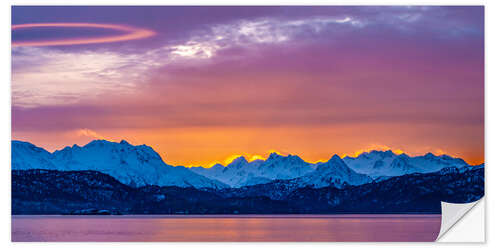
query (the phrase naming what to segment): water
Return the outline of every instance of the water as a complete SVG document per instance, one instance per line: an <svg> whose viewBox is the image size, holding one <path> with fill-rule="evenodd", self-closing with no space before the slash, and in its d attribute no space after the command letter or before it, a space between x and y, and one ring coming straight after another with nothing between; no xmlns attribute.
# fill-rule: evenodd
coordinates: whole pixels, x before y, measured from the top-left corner
<svg viewBox="0 0 500 250"><path fill-rule="evenodd" d="M12 217L12 241L139 241L143 242L152 241L434 241L440 230L441 215L260 215L182 216L163 215L159 216L140 215L120 216L43 216L21 215Z"/></svg>

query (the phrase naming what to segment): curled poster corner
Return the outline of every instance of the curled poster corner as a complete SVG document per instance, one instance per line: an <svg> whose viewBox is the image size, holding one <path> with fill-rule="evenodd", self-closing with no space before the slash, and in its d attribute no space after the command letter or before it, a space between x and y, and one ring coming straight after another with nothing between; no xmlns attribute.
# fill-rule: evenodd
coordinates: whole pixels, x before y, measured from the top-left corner
<svg viewBox="0 0 500 250"><path fill-rule="evenodd" d="M483 199L481 199L474 202L468 203L453 203L441 202L442 215L440 232L435 241L441 242L445 242L441 238L458 222L474 207Z"/></svg>

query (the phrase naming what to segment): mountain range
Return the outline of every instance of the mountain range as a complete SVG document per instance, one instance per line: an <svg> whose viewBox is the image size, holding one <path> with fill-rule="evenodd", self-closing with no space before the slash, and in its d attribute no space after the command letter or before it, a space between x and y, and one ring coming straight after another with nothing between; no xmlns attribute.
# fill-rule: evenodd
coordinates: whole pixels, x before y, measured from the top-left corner
<svg viewBox="0 0 500 250"><path fill-rule="evenodd" d="M144 145L134 146L125 141L119 143L102 140L95 140L82 147L76 145L51 152L27 142L12 141L12 214L175 214L179 213L212 214L228 214L239 213L256 214L291 213L295 214L308 213L440 213L440 200L458 203L475 201L484 195L484 164L471 166L461 159L444 155L438 156L431 154L413 157L403 154L397 155L390 151L373 151L364 153L356 157L340 157L334 154L327 162L309 163L294 155L285 156L272 152L267 159L248 162L244 157L235 158L228 166L217 164L209 168L173 166L167 164L151 147Z"/></svg>
<svg viewBox="0 0 500 250"><path fill-rule="evenodd" d="M451 157L447 155L443 155L437 156L431 153L428 153L422 156L411 157L404 153L398 155L389 150L387 151L377 151L373 151L363 153L354 158L347 156L343 159L348 166L354 170L360 173L366 174L375 178L383 176L397 176L414 173L427 173L434 172L446 167L455 167L459 168L469 166L463 159Z"/></svg>
<svg viewBox="0 0 500 250"><path fill-rule="evenodd" d="M164 163L159 154L154 151L151 147L144 145L134 146L123 140L119 143L111 142L104 140L95 140L82 147L76 145L69 147L50 153L44 149L27 142L16 141L12 141L12 170L41 169L65 171L86 170L93 170L110 175L119 181L130 186L143 186L148 185L171 186L205 188L220 188L229 187L226 184L203 176L195 173L184 167L175 167Z"/></svg>
<svg viewBox="0 0 500 250"><path fill-rule="evenodd" d="M242 156L235 159L226 166L217 164L209 168L199 167L188 168L181 166L172 166L165 163L158 153L148 146L144 145L134 146L123 140L119 143L102 140L95 140L81 147L77 145L69 146L51 153L28 142L14 141L12 143L12 170L40 169L66 171L92 170L107 174L127 185L135 187L150 185L221 189L230 187L236 188L268 183L279 180L284 181L296 187L304 187L308 186L316 188L331 186L338 188L359 185L396 176L415 173L428 173L451 167L461 168L470 167L464 160L445 155L437 156L430 153L425 155L412 157L405 154L396 154L391 151L372 151L363 153L356 157L340 157L334 154L328 162L308 163L296 155L289 155L285 156L275 153L271 153L266 160L256 160L249 162Z"/></svg>
<svg viewBox="0 0 500 250"><path fill-rule="evenodd" d="M347 186L340 189L333 186L318 188L308 187L290 188L288 181L277 180L270 183L234 188L218 189L168 186L168 187L153 186L133 187L123 184L111 176L95 171L65 171L33 169L32 170L12 170L12 214L56 214L60 215L71 214L83 215L90 214L305 214L416 213L441 213L441 201L456 203L465 203L479 200L484 194L484 167L479 166L472 168L465 168L463 172L455 168L424 174L410 174L356 186Z"/></svg>

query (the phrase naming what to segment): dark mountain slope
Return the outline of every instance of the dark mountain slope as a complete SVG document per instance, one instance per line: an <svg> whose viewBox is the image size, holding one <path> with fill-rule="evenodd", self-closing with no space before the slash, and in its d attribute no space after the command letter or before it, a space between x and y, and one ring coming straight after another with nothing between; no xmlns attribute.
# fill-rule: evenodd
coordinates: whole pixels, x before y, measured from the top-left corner
<svg viewBox="0 0 500 250"><path fill-rule="evenodd" d="M296 186L293 181L277 181L270 183L222 190L175 187L146 186L139 188L130 187L119 182L111 176L94 171L17 170L12 171L12 214L59 214L86 213L87 209L107 210L111 213L132 214L175 214L179 213L200 214L258 214L293 213L298 214L309 213L313 214L324 213L440 213L440 201L457 203L470 202L480 199L484 192L484 167L480 166L476 168L462 169L451 168L428 174L410 174L357 186L345 186L341 189L334 186L319 188Z"/></svg>
<svg viewBox="0 0 500 250"><path fill-rule="evenodd" d="M484 194L484 168L461 173L455 172L443 174L439 172L427 174L413 174L390 178L384 181L339 189L333 187L329 187L317 189L309 188L298 189L289 194L285 199L296 201L296 206L301 207L312 207L314 210L341 213L436 213L440 212L441 207L440 202L443 201L453 203L466 203L475 201L481 198Z"/></svg>

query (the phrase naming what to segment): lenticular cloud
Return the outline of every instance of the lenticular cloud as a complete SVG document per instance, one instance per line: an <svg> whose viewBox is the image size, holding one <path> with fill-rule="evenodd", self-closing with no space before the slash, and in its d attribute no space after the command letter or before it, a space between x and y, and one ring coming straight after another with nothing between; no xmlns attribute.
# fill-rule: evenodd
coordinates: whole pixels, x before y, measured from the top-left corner
<svg viewBox="0 0 500 250"><path fill-rule="evenodd" d="M142 39L153 36L157 33L148 29L137 28L124 25L91 23L28 23L24 24L12 25L12 30L23 29L46 27L54 27L77 28L94 28L107 29L125 32L125 34L92 38L77 38L53 40L37 41L27 41L13 42L12 47L25 46L52 46L75 45L105 43Z"/></svg>

